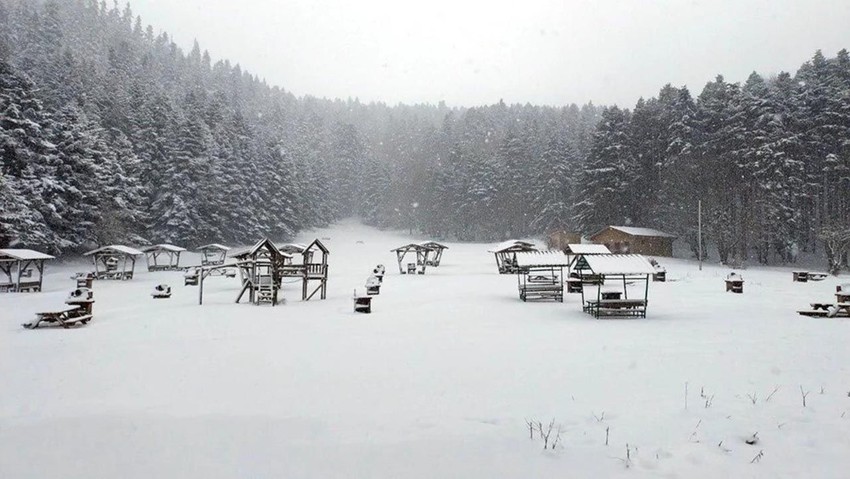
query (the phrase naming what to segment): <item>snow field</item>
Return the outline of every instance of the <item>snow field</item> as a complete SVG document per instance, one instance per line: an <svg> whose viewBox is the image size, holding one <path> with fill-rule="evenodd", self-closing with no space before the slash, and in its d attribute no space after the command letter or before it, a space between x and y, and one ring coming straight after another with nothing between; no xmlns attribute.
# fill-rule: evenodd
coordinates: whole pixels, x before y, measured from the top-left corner
<svg viewBox="0 0 850 479"><path fill-rule="evenodd" d="M391 248L420 239L346 223L300 236L299 241L330 236L329 300L300 302L300 284L285 284L285 306L234 305L239 279L213 278L205 281L204 306L197 306L197 287L183 287L181 273L146 273L143 260L132 282L95 282L94 320L85 328L26 331L19 326L36 311L60 306L73 286L71 273L89 268L82 264L49 265L45 293L3 295L0 304L0 478L162 477L203 478L250 477L346 478L355 477L456 478L581 477L796 477L845 478L850 467L850 361L848 319L803 318L794 313L814 300L831 300L835 284L848 279L792 284L790 268L744 269L745 294L724 293L726 268L661 258L672 282L651 284L647 320L595 320L581 311L578 295L566 295L564 303L521 303L516 292L516 277L498 275L488 244L449 244L441 266L422 276L399 275ZM353 314L351 297L378 262L387 265L387 275L371 315ZM537 435L530 441L526 420L553 420L563 429L557 449L544 451ZM173 286L172 300L152 300L149 292L160 282ZM743 441L756 432L760 442L750 446ZM808 394L803 408L800 387Z"/></svg>

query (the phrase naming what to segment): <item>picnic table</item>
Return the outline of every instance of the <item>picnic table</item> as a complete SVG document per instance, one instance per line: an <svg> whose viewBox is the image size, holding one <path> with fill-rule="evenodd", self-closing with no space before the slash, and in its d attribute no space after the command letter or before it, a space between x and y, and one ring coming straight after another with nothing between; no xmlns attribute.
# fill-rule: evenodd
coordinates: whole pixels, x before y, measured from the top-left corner
<svg viewBox="0 0 850 479"><path fill-rule="evenodd" d="M584 310L597 318L601 316L616 317L646 317L646 311L647 301L643 299L601 299L599 300L588 300L585 304Z"/></svg>
<svg viewBox="0 0 850 479"><path fill-rule="evenodd" d="M85 324L92 319L92 315L86 311L86 309L78 305L71 305L58 310L36 313L36 319L28 323L24 323L22 326L28 329L34 329L41 326L42 323L53 324L57 323L66 329L73 325L78 323Z"/></svg>

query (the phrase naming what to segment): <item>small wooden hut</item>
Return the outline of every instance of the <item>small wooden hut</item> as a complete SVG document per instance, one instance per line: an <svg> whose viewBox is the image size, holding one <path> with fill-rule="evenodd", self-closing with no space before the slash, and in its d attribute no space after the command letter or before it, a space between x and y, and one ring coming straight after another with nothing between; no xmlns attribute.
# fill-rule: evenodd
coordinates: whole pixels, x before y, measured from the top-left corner
<svg viewBox="0 0 850 479"><path fill-rule="evenodd" d="M42 291L45 261L55 259L51 255L28 249L0 249L0 270L7 276L7 281L0 283L0 292L38 292Z"/></svg>
<svg viewBox="0 0 850 479"><path fill-rule="evenodd" d="M149 272L164 271L177 271L182 269L179 265L181 253L187 250L184 248L169 244L159 244L146 247L141 250L146 256L147 263Z"/></svg>
<svg viewBox="0 0 850 479"><path fill-rule="evenodd" d="M282 252L268 239L264 239L257 242L253 247L238 251L231 255L239 269L243 285L235 303L239 303L246 292L248 293L249 301L254 304L269 303L274 306L278 304L278 293L281 286L282 270L287 261L291 260L292 256Z"/></svg>
<svg viewBox="0 0 850 479"><path fill-rule="evenodd" d="M433 254L433 250L429 247L424 246L420 244L411 243L392 250L397 256L397 260L400 274L425 274L425 272L429 255ZM405 263L405 258L409 255L415 256L415 262L409 262Z"/></svg>
<svg viewBox="0 0 850 479"><path fill-rule="evenodd" d="M509 240L499 244L493 249L489 251L495 255L496 263L498 268L499 274L514 274L519 272L516 255L517 253L532 252L538 252L533 243L517 240Z"/></svg>
<svg viewBox="0 0 850 479"><path fill-rule="evenodd" d="M226 259L227 253L230 249L229 247L219 244L207 244L196 249L202 254L201 266L216 266L223 265Z"/></svg>
<svg viewBox="0 0 850 479"><path fill-rule="evenodd" d="M427 266L439 267L441 260L444 250L449 249L448 246L442 244L435 241L429 241L420 243L421 246L431 249L427 252L425 262Z"/></svg>
<svg viewBox="0 0 850 479"><path fill-rule="evenodd" d="M131 280L133 277L136 257L145 254L141 251L124 245L109 245L84 253L84 256L91 256L95 267L94 275L96 279L123 280Z"/></svg>
<svg viewBox="0 0 850 479"><path fill-rule="evenodd" d="M583 310L596 318L605 317L646 317L649 284L655 269L643 255L598 254L596 255L580 255L572 265L574 271L578 273L585 286L592 285L596 286L595 296L591 288L581 288Z"/></svg>
<svg viewBox="0 0 850 479"><path fill-rule="evenodd" d="M593 243L606 245L613 254L639 254L651 256L660 256L671 257L673 253L673 242L677 236L654 229L626 226L609 226L589 237Z"/></svg>

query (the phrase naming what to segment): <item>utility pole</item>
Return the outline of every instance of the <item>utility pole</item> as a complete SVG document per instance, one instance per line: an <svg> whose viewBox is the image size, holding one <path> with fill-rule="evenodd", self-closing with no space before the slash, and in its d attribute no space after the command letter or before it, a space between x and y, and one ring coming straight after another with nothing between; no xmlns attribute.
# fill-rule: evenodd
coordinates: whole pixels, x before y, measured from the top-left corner
<svg viewBox="0 0 850 479"><path fill-rule="evenodd" d="M702 249L702 231L701 208L701 200L698 200L698 246L699 266L699 270L702 271L703 254Z"/></svg>

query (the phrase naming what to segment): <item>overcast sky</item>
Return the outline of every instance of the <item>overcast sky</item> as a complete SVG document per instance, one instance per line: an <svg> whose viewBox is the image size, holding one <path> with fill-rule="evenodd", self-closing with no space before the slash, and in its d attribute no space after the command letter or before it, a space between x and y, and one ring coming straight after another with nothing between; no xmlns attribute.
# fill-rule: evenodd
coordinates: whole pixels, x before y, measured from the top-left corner
<svg viewBox="0 0 850 479"><path fill-rule="evenodd" d="M793 71L819 48L829 57L842 48L850 48L850 0L722 0L700 1L598 0L420 0L132 0L132 9L158 31L167 31L187 52L196 38L215 60L225 58L295 94L407 103L446 101L451 106L474 106L498 101L558 105L590 101L631 107L639 97L654 96L663 84L688 85L695 96L719 72L731 81L743 81L753 69L768 76L783 70Z"/></svg>

